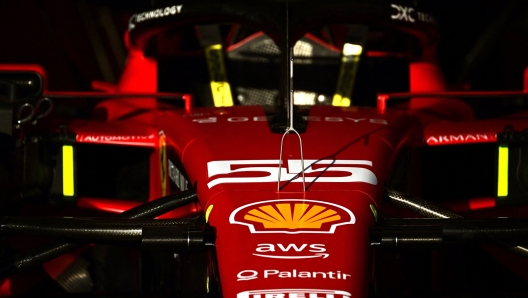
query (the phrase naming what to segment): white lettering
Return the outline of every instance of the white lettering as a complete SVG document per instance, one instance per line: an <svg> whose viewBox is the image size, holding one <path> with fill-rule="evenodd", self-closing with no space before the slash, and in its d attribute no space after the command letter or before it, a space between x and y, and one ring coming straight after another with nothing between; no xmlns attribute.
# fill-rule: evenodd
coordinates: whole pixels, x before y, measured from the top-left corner
<svg viewBox="0 0 528 298"><path fill-rule="evenodd" d="M308 244L303 244L302 246L298 247L294 244L290 244L286 247L279 243L278 246L283 252L288 252L292 247L295 251L299 252L305 249L307 245Z"/></svg>
<svg viewBox="0 0 528 298"><path fill-rule="evenodd" d="M202 123L216 123L217 121L217 117L210 117L206 118L198 119L193 119L193 122Z"/></svg>
<svg viewBox="0 0 528 298"><path fill-rule="evenodd" d="M301 271L300 273L299 271L298 277L301 278L311 278L311 273L306 271Z"/></svg>
<svg viewBox="0 0 528 298"><path fill-rule="evenodd" d="M451 136L451 141L461 141L465 138L461 135L457 135L459 136Z"/></svg>
<svg viewBox="0 0 528 298"><path fill-rule="evenodd" d="M267 289L265 290L253 290L249 291L241 292L237 294L236 298L350 298L351 294L345 291L337 290L313 289Z"/></svg>
<svg viewBox="0 0 528 298"><path fill-rule="evenodd" d="M435 18L432 16L428 14L421 12L417 12L418 19L423 22L431 23L435 23Z"/></svg>
<svg viewBox="0 0 528 298"><path fill-rule="evenodd" d="M273 252L275 251L274 246L273 244L258 244L257 248L256 249L257 252Z"/></svg>
<svg viewBox="0 0 528 298"><path fill-rule="evenodd" d="M415 21L411 14L412 13L414 12L414 8L410 7L406 7L394 4L390 4L392 8L396 9L396 14L391 15L391 19L396 20L403 20L414 23Z"/></svg>
<svg viewBox="0 0 528 298"><path fill-rule="evenodd" d="M211 113L193 113L189 114L183 115L183 117L198 117L207 116Z"/></svg>
<svg viewBox="0 0 528 298"><path fill-rule="evenodd" d="M411 15L411 14L414 10L414 8L407 8L407 11L405 12L406 16L406 20L407 20L414 23L415 21L415 20Z"/></svg>
<svg viewBox="0 0 528 298"><path fill-rule="evenodd" d="M163 17L176 14L181 12L183 5L177 5L175 6L167 7L150 11L141 13L135 15L135 23L139 23L144 21L146 20ZM133 25L130 27L133 28Z"/></svg>
<svg viewBox="0 0 528 298"><path fill-rule="evenodd" d="M264 278L268 278L271 275L276 275L280 272L277 270L264 270Z"/></svg>
<svg viewBox="0 0 528 298"><path fill-rule="evenodd" d="M317 277L321 277L325 279L327 278L326 273L322 272L313 272L312 276L315 278Z"/></svg>
<svg viewBox="0 0 528 298"><path fill-rule="evenodd" d="M310 248L312 248L308 251L313 252L325 252L326 250L324 246L326 245L322 244L310 244Z"/></svg>
<svg viewBox="0 0 528 298"><path fill-rule="evenodd" d="M276 245L278 249L276 249L274 244L266 243L258 244L253 255L261 257L269 258L284 259L298 259L321 258L326 258L330 255L326 253L326 249L324 244L304 244L300 245L292 244L284 245L280 243ZM292 252L296 254L290 255L292 254L285 255L281 253L285 253ZM280 252L278 254L270 254L268 253ZM314 253L310 254L306 252ZM269 254L261 254L263 253L267 253Z"/></svg>
<svg viewBox="0 0 528 298"><path fill-rule="evenodd" d="M399 5L391 4L391 7L395 9L396 9L397 13L392 15L391 14L391 19L399 19L400 17L400 7Z"/></svg>
<svg viewBox="0 0 528 298"><path fill-rule="evenodd" d="M346 117L346 119L354 121L356 123L363 120L366 120L366 118L357 119L351 118Z"/></svg>
<svg viewBox="0 0 528 298"><path fill-rule="evenodd" d="M340 122L351 121L357 123L363 121L367 121L373 124L382 124L386 125L388 124L387 120L383 119L375 119L361 118L357 119L349 117L329 117L311 116L306 117L307 121L317 122L321 121L330 122ZM217 117L212 117L197 119L193 119L194 122L201 123L215 123L227 118L227 122L237 123L238 122L246 122L250 121L257 122L266 121L269 119L265 116L261 116L245 117L235 117L223 118L217 119ZM207 114L197 114L193 115L184 115L184 117L200 116L204 116Z"/></svg>
<svg viewBox="0 0 528 298"><path fill-rule="evenodd" d="M296 278L311 279L329 279L346 280L352 276L349 274L343 273L340 271L333 272L335 271L322 272L320 271L298 271L297 269L287 270L282 271L277 269L264 269L261 276L265 279L271 279L275 278L288 279ZM252 270L242 270L237 275L237 281L245 281L249 280L258 279L259 275L258 271Z"/></svg>
<svg viewBox="0 0 528 298"><path fill-rule="evenodd" d="M458 135L449 135L431 136L427 138L426 142L429 144L437 144L466 143L483 142L496 141L496 135L488 134L470 134L464 135L460 134Z"/></svg>
<svg viewBox="0 0 528 298"><path fill-rule="evenodd" d="M439 142L437 138L433 137L429 137L426 142L429 143L437 143Z"/></svg>
<svg viewBox="0 0 528 298"><path fill-rule="evenodd" d="M343 118L339 117L325 117L325 121L332 122L342 122L343 120Z"/></svg>
<svg viewBox="0 0 528 298"><path fill-rule="evenodd" d="M384 119L370 119L369 121L370 123L381 124L386 124L386 125L388 124L386 120Z"/></svg>
<svg viewBox="0 0 528 298"><path fill-rule="evenodd" d="M78 136L78 140L81 142L122 142L133 141L150 140L154 139L155 135L143 136L121 136L117 135L117 136L113 135L115 136Z"/></svg>
<svg viewBox="0 0 528 298"><path fill-rule="evenodd" d="M244 122L250 120L246 117L232 117L227 119L228 122Z"/></svg>

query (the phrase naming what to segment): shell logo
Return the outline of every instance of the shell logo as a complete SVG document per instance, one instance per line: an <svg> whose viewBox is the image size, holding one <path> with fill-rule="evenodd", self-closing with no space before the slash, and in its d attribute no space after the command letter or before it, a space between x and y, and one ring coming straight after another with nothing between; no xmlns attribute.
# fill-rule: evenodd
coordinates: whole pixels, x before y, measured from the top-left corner
<svg viewBox="0 0 528 298"><path fill-rule="evenodd" d="M303 202L294 204L284 203L270 204L262 206L258 208L251 209L243 218L250 221L263 223L264 228L280 228L292 230L307 228L320 229L323 223L337 221L341 219L340 215L334 210L321 205L309 204Z"/></svg>
<svg viewBox="0 0 528 298"><path fill-rule="evenodd" d="M231 213L230 218L230 223L244 225L248 227L252 233L286 233L290 234L307 233L334 233L337 226L355 223L355 216L350 210L334 203L310 200L294 199L275 200L252 203L238 208Z"/></svg>

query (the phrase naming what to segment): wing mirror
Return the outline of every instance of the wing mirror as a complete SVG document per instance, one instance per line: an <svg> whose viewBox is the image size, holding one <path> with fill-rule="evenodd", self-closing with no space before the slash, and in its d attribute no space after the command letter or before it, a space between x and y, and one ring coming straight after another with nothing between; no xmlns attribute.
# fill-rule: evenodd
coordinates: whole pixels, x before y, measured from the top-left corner
<svg viewBox="0 0 528 298"><path fill-rule="evenodd" d="M38 96L42 95L44 88L44 82L43 75L40 73L35 71L19 70L2 70L0 65L0 96L7 98L10 101L14 101L22 98Z"/></svg>

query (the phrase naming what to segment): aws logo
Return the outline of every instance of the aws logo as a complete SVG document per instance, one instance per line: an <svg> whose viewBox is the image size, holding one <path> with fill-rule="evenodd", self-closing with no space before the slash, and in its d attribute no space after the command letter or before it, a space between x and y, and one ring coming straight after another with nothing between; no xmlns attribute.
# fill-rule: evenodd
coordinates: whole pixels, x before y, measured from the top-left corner
<svg viewBox="0 0 528 298"><path fill-rule="evenodd" d="M229 219L231 224L238 224L248 226L251 233L285 233L289 234L308 233L333 233L338 226L355 223L355 216L351 211L339 205L331 203L311 200L293 199L287 199L283 200L275 200L252 203L238 208L232 212Z"/></svg>
<svg viewBox="0 0 528 298"><path fill-rule="evenodd" d="M263 243L257 245L256 252L252 254L259 257L281 259L299 259L322 258L328 258L329 254L326 251L325 244L306 244L298 245L290 243L289 245L279 243L275 245L271 243Z"/></svg>

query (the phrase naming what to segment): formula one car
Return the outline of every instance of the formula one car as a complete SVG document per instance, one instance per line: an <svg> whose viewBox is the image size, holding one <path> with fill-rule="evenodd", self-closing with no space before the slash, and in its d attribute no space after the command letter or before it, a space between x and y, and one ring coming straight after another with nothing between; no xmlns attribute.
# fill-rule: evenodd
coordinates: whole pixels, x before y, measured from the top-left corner
<svg viewBox="0 0 528 298"><path fill-rule="evenodd" d="M448 92L436 59L437 23L432 16L411 5L380 1L330 0L325 1L231 0L219 1L156 2L156 8L132 16L125 38L129 56L119 84L94 83L95 92L58 92L47 90L45 70L35 65L0 65L1 109L0 217L1 233L0 296L65 294L262 298L436 297L527 296L526 266L528 222L525 218L528 195L528 76L524 90L503 92Z"/></svg>

